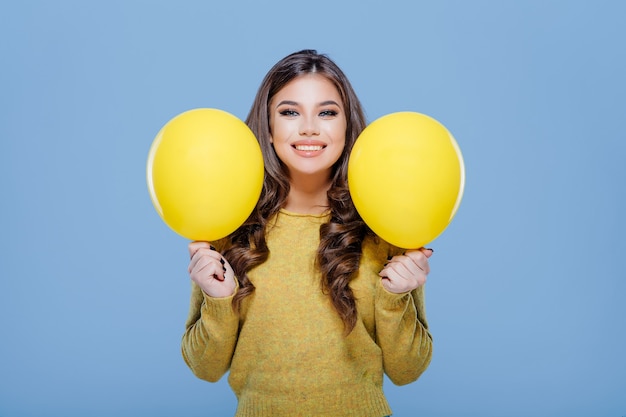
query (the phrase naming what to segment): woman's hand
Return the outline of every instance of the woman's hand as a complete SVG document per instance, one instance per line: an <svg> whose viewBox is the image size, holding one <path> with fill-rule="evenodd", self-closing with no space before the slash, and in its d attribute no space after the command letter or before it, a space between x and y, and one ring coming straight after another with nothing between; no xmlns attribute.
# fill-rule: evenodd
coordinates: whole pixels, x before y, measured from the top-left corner
<svg viewBox="0 0 626 417"><path fill-rule="evenodd" d="M212 246L207 242L197 241L189 244L190 262L188 270L191 278L206 294L212 297L219 298L231 296L235 292L236 284L233 270L229 264L221 254Z"/></svg>
<svg viewBox="0 0 626 417"><path fill-rule="evenodd" d="M425 284L427 276L430 271L428 259L433 253L433 249L419 248L421 249L406 251L403 255L395 256L388 262L379 274L382 278L382 284L387 291L394 293L403 293L411 291Z"/></svg>

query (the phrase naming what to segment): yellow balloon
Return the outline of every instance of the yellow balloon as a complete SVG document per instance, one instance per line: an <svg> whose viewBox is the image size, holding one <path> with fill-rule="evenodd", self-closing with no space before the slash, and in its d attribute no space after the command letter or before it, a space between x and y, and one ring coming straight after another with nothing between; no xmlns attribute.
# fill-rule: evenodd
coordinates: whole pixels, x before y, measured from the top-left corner
<svg viewBox="0 0 626 417"><path fill-rule="evenodd" d="M148 187L153 205L165 223L178 234L192 240L212 241L225 237L242 225L254 208L259 198L263 182L264 168L262 153L257 140L246 124L235 116L218 109L200 108L181 113L166 123L158 133L150 148L147 165L147 177Z"/></svg>
<svg viewBox="0 0 626 417"><path fill-rule="evenodd" d="M419 248L429 243L442 233L454 217L461 201L464 189L465 173L463 158L457 142L444 126L431 117L416 112L397 112L382 117L369 124L358 137L351 153L348 168L348 182L351 195L357 210L368 226L379 236L394 245L403 248Z"/></svg>

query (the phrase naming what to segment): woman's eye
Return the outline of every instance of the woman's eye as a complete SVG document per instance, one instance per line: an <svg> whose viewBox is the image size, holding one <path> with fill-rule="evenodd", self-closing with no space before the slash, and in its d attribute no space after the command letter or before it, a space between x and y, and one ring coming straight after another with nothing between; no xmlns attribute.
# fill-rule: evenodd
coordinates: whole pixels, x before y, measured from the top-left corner
<svg viewBox="0 0 626 417"><path fill-rule="evenodd" d="M298 114L295 110L287 109L279 112L280 115L285 116L297 116Z"/></svg>
<svg viewBox="0 0 626 417"><path fill-rule="evenodd" d="M338 112L333 110L324 110L326 111L322 111L320 114L321 117L332 117L337 116Z"/></svg>

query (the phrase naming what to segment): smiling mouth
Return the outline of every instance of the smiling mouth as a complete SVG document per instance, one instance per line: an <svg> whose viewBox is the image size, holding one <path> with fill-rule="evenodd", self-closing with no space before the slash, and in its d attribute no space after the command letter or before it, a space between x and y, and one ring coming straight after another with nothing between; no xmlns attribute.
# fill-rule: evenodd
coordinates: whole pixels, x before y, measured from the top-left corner
<svg viewBox="0 0 626 417"><path fill-rule="evenodd" d="M299 151L318 151L322 150L325 146L319 145L294 145L294 148Z"/></svg>

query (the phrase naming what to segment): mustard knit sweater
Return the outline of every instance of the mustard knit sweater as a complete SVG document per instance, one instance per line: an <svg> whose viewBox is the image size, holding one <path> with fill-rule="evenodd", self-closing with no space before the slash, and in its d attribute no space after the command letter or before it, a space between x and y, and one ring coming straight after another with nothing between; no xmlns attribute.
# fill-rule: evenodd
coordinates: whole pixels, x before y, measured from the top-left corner
<svg viewBox="0 0 626 417"><path fill-rule="evenodd" d="M432 343L425 315L423 287L410 293L394 294L385 290L378 275L388 257L402 251L379 239L367 239L363 245L363 254L358 275L351 281L359 316L355 329L346 337L342 321L331 304L330 297L321 291L320 274L315 267L316 250L319 244L319 225L328 221L328 215L317 216L296 214L283 210L277 215L267 233L267 243L270 250L269 260L248 273L256 289L253 294L244 299L240 313L235 315L231 306L232 297L210 298L193 283L190 310L182 343L182 354L187 364L197 377L213 382L217 381L229 370L229 383L238 399L236 417L326 416L341 417L379 417L392 414L382 391L383 371L396 384L406 384L416 380L427 367L431 359Z"/></svg>

